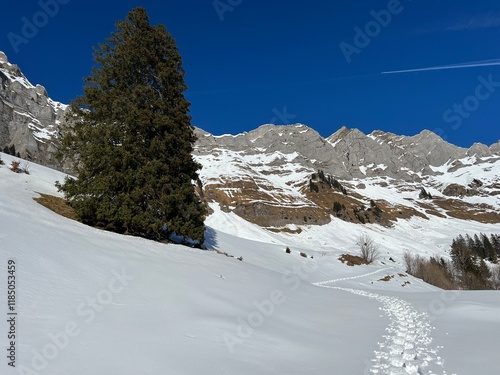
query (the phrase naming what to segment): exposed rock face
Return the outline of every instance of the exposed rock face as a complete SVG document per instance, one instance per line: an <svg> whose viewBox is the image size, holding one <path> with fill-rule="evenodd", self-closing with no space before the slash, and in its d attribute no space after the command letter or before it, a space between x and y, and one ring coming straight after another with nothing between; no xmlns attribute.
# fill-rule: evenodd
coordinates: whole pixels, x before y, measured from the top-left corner
<svg viewBox="0 0 500 375"><path fill-rule="evenodd" d="M491 146L490 145L490 149L491 153L495 154L500 155L500 141L496 143Z"/></svg>
<svg viewBox="0 0 500 375"><path fill-rule="evenodd" d="M435 134L426 130L413 137L399 136L389 133L378 131L365 135L357 129L348 130L344 127L330 136L328 140L334 147L346 166L347 175L341 177L347 178L352 177L357 178L379 176L385 176L407 180L413 180L418 179L417 174L428 175L435 174L429 166L440 166L451 160L462 158L466 155L466 150L448 143Z"/></svg>
<svg viewBox="0 0 500 375"><path fill-rule="evenodd" d="M23 158L57 169L64 170L60 162L56 159L58 126L63 119L67 106L50 99L44 87L39 85L33 86L22 73L17 65L9 63L4 53L0 52L0 146L2 150L6 146L13 145Z"/></svg>
<svg viewBox="0 0 500 375"><path fill-rule="evenodd" d="M489 148L484 145L476 144L467 150L448 143L432 132L425 130L417 135L410 137L377 131L367 136L357 129L348 129L343 127L326 139L314 130L302 124L285 126L264 125L253 131L233 136L229 135L216 137L197 128L198 141L196 150L200 154L205 154L218 147L235 152L242 152L247 155L276 152L287 154L296 153L296 161L305 167L322 170L339 178L344 179L383 176L410 181L418 180L423 176L436 175L431 167L438 167L469 156L485 157L495 155L500 156L495 147Z"/></svg>
<svg viewBox="0 0 500 375"><path fill-rule="evenodd" d="M467 155L472 156L476 155L478 157L489 157L493 155L494 151L492 153L492 149L487 147L486 145L478 143L474 143L473 146L471 146L467 152Z"/></svg>
<svg viewBox="0 0 500 375"><path fill-rule="evenodd" d="M450 184L443 190L443 194L447 196L463 197L464 196L474 196L479 194L479 192L474 188L469 189L461 185L457 184Z"/></svg>

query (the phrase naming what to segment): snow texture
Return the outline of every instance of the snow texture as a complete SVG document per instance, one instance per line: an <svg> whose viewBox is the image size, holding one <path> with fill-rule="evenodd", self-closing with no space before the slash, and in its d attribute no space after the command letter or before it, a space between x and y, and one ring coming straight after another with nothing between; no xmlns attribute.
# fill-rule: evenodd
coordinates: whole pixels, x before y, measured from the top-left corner
<svg viewBox="0 0 500 375"><path fill-rule="evenodd" d="M215 374L422 374L497 375L498 371L496 343L500 334L500 300L497 292L445 292L405 274L401 256L407 250L424 255L445 255L451 239L459 233L470 232L500 233L498 226L448 219L400 221L392 228L353 225L336 219L322 227L305 227L296 235L269 232L234 215L216 210L207 220L207 251L199 250L101 231L61 217L32 200L41 193L59 195L53 183L64 178L63 174L32 163L29 175L12 173L7 167L15 157L0 154L6 165L0 167L0 295L6 296L7 260L16 262L16 368L8 367L6 355L0 357L1 374L82 374ZM349 267L338 261L339 254L357 252L355 242L361 231L368 233L381 248L381 258L372 265ZM0 347L8 348L7 304L5 298L0 308ZM388 281L379 281L386 275L394 276Z"/></svg>

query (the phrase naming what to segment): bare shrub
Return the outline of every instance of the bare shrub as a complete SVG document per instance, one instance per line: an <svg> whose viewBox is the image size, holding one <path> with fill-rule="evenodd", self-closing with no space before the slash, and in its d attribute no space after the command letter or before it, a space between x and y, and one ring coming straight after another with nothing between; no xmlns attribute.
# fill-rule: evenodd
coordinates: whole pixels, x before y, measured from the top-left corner
<svg viewBox="0 0 500 375"><path fill-rule="evenodd" d="M20 170L25 173L28 174L30 174L30 168L31 166L29 162L27 161L23 161L20 165Z"/></svg>
<svg viewBox="0 0 500 375"><path fill-rule="evenodd" d="M494 265L491 271L492 276L491 279L494 289L500 290L500 265Z"/></svg>
<svg viewBox="0 0 500 375"><path fill-rule="evenodd" d="M466 290L488 290L493 289L492 283L488 280L475 273L471 272L465 272L462 276L462 287Z"/></svg>
<svg viewBox="0 0 500 375"><path fill-rule="evenodd" d="M416 274L418 270L419 265L418 264L418 257L420 256L414 256L408 251L407 250L404 254L404 260L406 268L406 272L416 277L417 277Z"/></svg>
<svg viewBox="0 0 500 375"><path fill-rule="evenodd" d="M449 290L454 288L454 283L450 276L446 271L446 269L433 259L433 258L429 261L423 261L421 268L422 278L425 282L443 289Z"/></svg>
<svg viewBox="0 0 500 375"><path fill-rule="evenodd" d="M372 238L365 234L359 236L357 244L360 249L361 258L368 264L372 263L372 262L378 258L379 254L379 247L374 242Z"/></svg>
<svg viewBox="0 0 500 375"><path fill-rule="evenodd" d="M418 255L413 255L407 251L404 255L404 259L407 272L413 276L421 279L427 283L447 290L456 288L456 284L452 272L452 265L441 258L438 260L434 258L426 259Z"/></svg>

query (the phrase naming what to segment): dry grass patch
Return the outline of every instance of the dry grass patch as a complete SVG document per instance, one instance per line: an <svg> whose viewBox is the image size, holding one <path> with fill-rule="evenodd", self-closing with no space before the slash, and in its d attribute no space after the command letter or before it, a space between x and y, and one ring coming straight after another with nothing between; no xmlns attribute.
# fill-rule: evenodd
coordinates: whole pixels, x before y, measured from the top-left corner
<svg viewBox="0 0 500 375"><path fill-rule="evenodd" d="M292 204L287 205L277 204L275 201L292 202L293 198L281 191L281 192L272 186L266 185L265 181L258 181L259 185L254 181L239 180L237 181L227 181L225 180L221 183L212 183L204 186L204 193L205 197L208 202L217 202L223 212L233 212L248 221L276 232L281 232L298 233L285 228L287 224L304 225L323 225L331 222L330 212L326 212L323 208L312 205L308 207L301 205L296 206Z"/></svg>
<svg viewBox="0 0 500 375"><path fill-rule="evenodd" d="M388 275L383 278L378 280L378 281L382 281L387 282L394 278L394 275Z"/></svg>
<svg viewBox="0 0 500 375"><path fill-rule="evenodd" d="M434 200L435 204L447 211L447 215L464 220L471 220L483 223L500 223L500 213L493 207L483 204L478 204L474 205L457 199L441 199L439 198Z"/></svg>
<svg viewBox="0 0 500 375"><path fill-rule="evenodd" d="M349 266L364 265L368 264L364 259L358 256L353 255L349 254L342 254L338 259L343 263L348 265Z"/></svg>
<svg viewBox="0 0 500 375"><path fill-rule="evenodd" d="M420 207L424 209L427 214L430 215L442 218L446 218L446 215L445 215L437 210L436 207L428 203L420 202L416 202Z"/></svg>
<svg viewBox="0 0 500 375"><path fill-rule="evenodd" d="M43 206L60 215L73 220L79 221L78 217L75 211L69 204L65 199L47 194L37 193L41 196L33 199Z"/></svg>
<svg viewBox="0 0 500 375"><path fill-rule="evenodd" d="M272 232L277 233L283 233L296 234L300 234L302 231L302 229L298 227L295 229L291 229L287 227L276 228L272 227L267 227L266 229Z"/></svg>

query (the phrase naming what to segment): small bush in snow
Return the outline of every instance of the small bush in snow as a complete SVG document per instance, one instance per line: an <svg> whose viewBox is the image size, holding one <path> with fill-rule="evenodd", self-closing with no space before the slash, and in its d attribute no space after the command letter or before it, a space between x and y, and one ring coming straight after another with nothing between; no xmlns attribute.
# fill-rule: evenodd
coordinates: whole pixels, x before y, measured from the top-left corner
<svg viewBox="0 0 500 375"><path fill-rule="evenodd" d="M494 265L493 268L491 272L492 274L492 283L495 289L500 290L500 265Z"/></svg>
<svg viewBox="0 0 500 375"><path fill-rule="evenodd" d="M20 161L12 161L9 167L10 170L16 173L23 173L30 174L30 163L26 161L25 160L22 164Z"/></svg>
<svg viewBox="0 0 500 375"><path fill-rule="evenodd" d="M379 247L374 242L372 238L365 234L362 234L358 239L357 245L359 246L360 250L361 257L368 265L378 258L379 254Z"/></svg>
<svg viewBox="0 0 500 375"><path fill-rule="evenodd" d="M27 174L30 174L30 163L26 161L25 161L20 164L20 168L21 172L23 172Z"/></svg>

